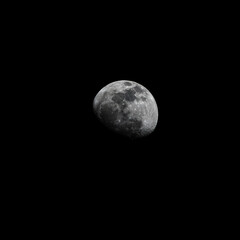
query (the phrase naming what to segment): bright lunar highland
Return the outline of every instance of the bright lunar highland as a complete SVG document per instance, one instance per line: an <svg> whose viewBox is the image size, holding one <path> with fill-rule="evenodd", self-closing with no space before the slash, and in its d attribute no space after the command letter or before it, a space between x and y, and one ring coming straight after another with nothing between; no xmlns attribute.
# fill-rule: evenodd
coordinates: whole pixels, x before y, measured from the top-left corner
<svg viewBox="0 0 240 240"><path fill-rule="evenodd" d="M155 100L151 93L143 86L135 82L127 80L122 80L114 82L107 85L100 90L95 97L93 103L93 108L94 112L100 121L107 127L117 133L127 136L131 138L137 138L146 136L153 132L156 127L158 120L158 108Z"/></svg>

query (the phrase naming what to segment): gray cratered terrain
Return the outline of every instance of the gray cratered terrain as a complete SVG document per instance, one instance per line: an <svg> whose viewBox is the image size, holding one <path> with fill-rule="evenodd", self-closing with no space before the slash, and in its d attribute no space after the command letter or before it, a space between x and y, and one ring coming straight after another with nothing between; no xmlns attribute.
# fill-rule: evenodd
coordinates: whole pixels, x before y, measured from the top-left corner
<svg viewBox="0 0 240 240"><path fill-rule="evenodd" d="M103 124L112 130L120 134L133 138L143 137L148 135L153 132L157 124L158 118L158 110L156 102L154 98L150 92L144 87L136 82L125 80L120 81L112 82L100 90L94 99L93 104L93 108L96 115L100 120Z"/></svg>

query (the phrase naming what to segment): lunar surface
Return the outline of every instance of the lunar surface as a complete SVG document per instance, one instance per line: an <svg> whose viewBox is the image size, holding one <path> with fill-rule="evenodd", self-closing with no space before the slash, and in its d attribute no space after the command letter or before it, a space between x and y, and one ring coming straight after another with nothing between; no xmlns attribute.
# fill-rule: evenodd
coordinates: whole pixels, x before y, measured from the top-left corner
<svg viewBox="0 0 240 240"><path fill-rule="evenodd" d="M120 80L109 84L100 90L95 97L93 103L93 108L94 112L100 121L107 127L115 132L128 137L133 138L137 138L146 136L153 132L156 127L158 120L158 110L156 102L154 98L150 92L143 86L135 82L126 80Z"/></svg>

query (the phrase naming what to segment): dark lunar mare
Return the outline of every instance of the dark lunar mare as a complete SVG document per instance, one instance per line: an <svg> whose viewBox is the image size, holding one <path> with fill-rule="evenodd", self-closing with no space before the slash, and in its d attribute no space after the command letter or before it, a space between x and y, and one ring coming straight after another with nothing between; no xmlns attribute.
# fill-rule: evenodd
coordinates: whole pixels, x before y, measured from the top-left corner
<svg viewBox="0 0 240 240"><path fill-rule="evenodd" d="M125 94L121 92L117 93L116 92L112 98L112 102L113 101L118 104L120 105L123 101L125 97Z"/></svg>
<svg viewBox="0 0 240 240"><path fill-rule="evenodd" d="M129 82L124 82L124 85L126 86L130 86L133 85Z"/></svg>
<svg viewBox="0 0 240 240"><path fill-rule="evenodd" d="M115 93L113 97L112 98L113 101L120 105L124 100L131 102L135 100L136 98L135 94L136 92L132 89L128 89L123 92L121 92Z"/></svg>
<svg viewBox="0 0 240 240"><path fill-rule="evenodd" d="M133 102L136 98L135 94L136 92L132 89L127 89L126 91L125 89L125 93L124 91L126 101Z"/></svg>
<svg viewBox="0 0 240 240"><path fill-rule="evenodd" d="M136 92L141 93L143 93L143 90L140 88L142 87L136 86L133 88Z"/></svg>
<svg viewBox="0 0 240 240"><path fill-rule="evenodd" d="M142 126L142 121L137 119L128 119L128 121L124 121L123 123L119 125L117 129L121 134L126 135L130 137L135 137L140 136L141 132L140 130Z"/></svg>
<svg viewBox="0 0 240 240"><path fill-rule="evenodd" d="M109 103L106 103L101 105L100 113L100 117L101 119L104 123L106 125L110 127L114 126L114 123L117 119L118 115L118 111L115 107L114 109L114 105Z"/></svg>

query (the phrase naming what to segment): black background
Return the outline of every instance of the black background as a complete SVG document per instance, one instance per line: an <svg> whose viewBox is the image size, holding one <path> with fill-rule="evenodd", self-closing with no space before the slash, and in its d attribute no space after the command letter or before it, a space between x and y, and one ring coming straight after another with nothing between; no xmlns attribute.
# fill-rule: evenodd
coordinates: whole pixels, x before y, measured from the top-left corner
<svg viewBox="0 0 240 240"><path fill-rule="evenodd" d="M164 169L164 165L170 172L176 167L176 173L179 178L179 167L184 171L193 164L192 157L197 158L200 140L198 136L201 131L201 105L208 90L208 60L211 56L204 56L205 45L196 34L200 32L195 23L183 20L179 22L177 18L161 21L163 17L151 19L151 15L147 15L148 21L145 19L136 21L137 17L118 18L111 22L112 16L99 22L96 18L84 21L76 15L73 20L68 14L62 21L51 21L45 24L42 32L35 37L36 42L33 41L33 56L40 56L32 71L35 80L32 81L39 98L39 105L40 109L37 118L41 142L44 150L48 151L54 159L58 159L70 169L75 165L74 170L86 167L90 171L96 167L97 173L101 167L100 176L103 172L116 176L124 171L128 172L127 177L134 176L135 168L140 167L136 174L144 170L150 176L158 176L157 169ZM133 80L147 87L156 99L159 109L159 122L155 132L149 137L139 140L133 141L114 135L99 124L92 112L92 102L98 91L108 83L123 79ZM68 166L67 158L74 162ZM155 174L150 174L151 170Z"/></svg>
<svg viewBox="0 0 240 240"><path fill-rule="evenodd" d="M27 130L23 129L24 137L18 137L24 146L19 148L25 157L19 166L25 169L26 184L31 186L31 203L40 202L39 209L55 217L70 212L85 213L87 223L93 217L99 221L107 215L110 219L116 215L140 217L155 212L158 217L161 212L167 225L173 215L179 220L188 211L190 219L193 211L204 211L207 197L216 189L212 173L217 166L209 150L212 146L212 132L205 133L209 126L209 114L213 108L206 107L213 84L214 69L217 68L214 62L216 43L212 35L215 29L208 20L206 24L202 15L193 7L192 11L180 11L178 6L145 9L124 8L124 14L117 8L106 13L92 7L85 11L85 7L59 9L55 6L40 12L31 11L32 16L26 18L26 24L20 23L18 37L21 48L18 61L22 63L19 73L24 79L19 83L25 92L28 118L22 117ZM92 107L93 99L100 89L111 82L124 79L135 81L143 85L153 94L159 108L159 118L157 127L151 135L143 139L131 140L108 131L95 117Z"/></svg>

